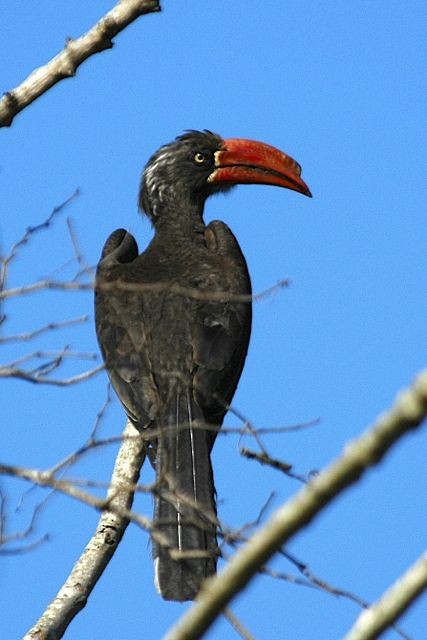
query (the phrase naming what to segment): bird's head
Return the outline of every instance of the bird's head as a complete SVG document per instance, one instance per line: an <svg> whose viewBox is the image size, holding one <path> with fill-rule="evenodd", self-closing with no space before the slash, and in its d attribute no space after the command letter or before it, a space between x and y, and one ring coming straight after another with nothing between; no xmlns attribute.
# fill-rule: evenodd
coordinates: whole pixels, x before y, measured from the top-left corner
<svg viewBox="0 0 427 640"><path fill-rule="evenodd" d="M301 166L289 156L274 147L260 142L244 139L223 139L219 136L208 131L188 131L173 142L163 146L150 158L143 172L138 203L154 223L163 210L181 202L192 204L202 208L207 197L220 191L225 191L238 184L265 184L285 187L311 197L310 190L301 178Z"/></svg>

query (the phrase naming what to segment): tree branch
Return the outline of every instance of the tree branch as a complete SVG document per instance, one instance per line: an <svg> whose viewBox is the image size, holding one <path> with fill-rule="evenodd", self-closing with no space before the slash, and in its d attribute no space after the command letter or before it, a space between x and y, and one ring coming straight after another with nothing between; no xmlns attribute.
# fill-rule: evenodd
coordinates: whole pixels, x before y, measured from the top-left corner
<svg viewBox="0 0 427 640"><path fill-rule="evenodd" d="M44 221L33 226L28 227L22 237L17 242L13 244L8 255L4 257L0 255L0 294L2 294L4 289L10 264L17 256L20 250L29 243L33 235L45 230L50 229L57 216L80 194L79 189L76 189L72 195L59 205L55 207Z"/></svg>
<svg viewBox="0 0 427 640"><path fill-rule="evenodd" d="M411 430L419 426L427 414L427 371L423 371L415 381L412 387L400 394L391 410L379 418L376 424L360 437L347 445L341 456L321 473L292 499L275 512L267 523L231 560L225 569L215 578L206 581L198 601L168 633L165 640L190 640L200 638L236 594L242 590L259 569L267 561L281 548L283 544L306 525L329 503L346 488L355 483L366 470L378 463L397 440Z"/></svg>
<svg viewBox="0 0 427 640"><path fill-rule="evenodd" d="M32 340L42 334L78 324L88 323L89 318L88 314L78 317L63 321L51 322L34 330L25 332L18 334L6 336L0 336L0 345L15 342L23 342Z"/></svg>
<svg viewBox="0 0 427 640"><path fill-rule="evenodd" d="M104 370L104 365L100 365L94 368L76 375L64 379L56 378L50 378L45 375L35 374L21 369L5 366L0 366L0 378L13 378L27 381L36 384L42 384L52 386L63 387L68 386L88 380Z"/></svg>
<svg viewBox="0 0 427 640"><path fill-rule="evenodd" d="M289 281L282 279L275 285L257 294L235 294L229 291L220 291L200 290L196 288L182 286L178 284L165 284L161 282L149 283L138 283L122 281L118 282L98 282L97 288L103 291L152 292L156 293L165 291L195 300L227 302L258 302L263 300L289 285ZM59 281L44 279L31 284L0 291L0 300L47 290L74 291L88 291L94 289L94 282Z"/></svg>
<svg viewBox="0 0 427 640"><path fill-rule="evenodd" d="M388 589L380 599L361 614L353 627L343 640L374 640L394 622L416 599L423 591L427 589L427 553L424 553L410 569L393 585Z"/></svg>
<svg viewBox="0 0 427 640"><path fill-rule="evenodd" d="M107 499L111 509L103 512L99 521L96 531L78 560L64 584L38 621L25 635L24 640L56 640L62 637L71 621L85 605L89 596L120 543L129 521L121 512L129 511L133 502L134 488L138 480L141 467L145 458L145 444L143 438L134 437L137 432L129 422L123 434L124 438L116 460Z"/></svg>
<svg viewBox="0 0 427 640"><path fill-rule="evenodd" d="M15 116L26 107L61 80L75 75L78 67L89 57L106 49L113 47L113 38L121 31L140 16L144 14L160 11L160 5L158 0L120 0L115 7L96 23L86 34L75 40L69 38L66 43L65 48L47 64L33 71L21 85L10 91L6 92L0 102L0 126L10 126Z"/></svg>

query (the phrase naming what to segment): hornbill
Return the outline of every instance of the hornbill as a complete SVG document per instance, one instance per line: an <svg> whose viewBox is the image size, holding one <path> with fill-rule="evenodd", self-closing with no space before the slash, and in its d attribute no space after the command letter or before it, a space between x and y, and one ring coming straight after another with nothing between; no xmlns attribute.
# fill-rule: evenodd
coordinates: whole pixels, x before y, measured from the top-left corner
<svg viewBox="0 0 427 640"><path fill-rule="evenodd" d="M156 471L153 547L157 588L164 599L181 601L194 599L204 579L215 573L218 553L215 493L210 452L238 383L246 356L251 328L251 285L245 259L234 236L225 223L216 220L205 226L203 219L204 203L209 196L241 183L257 183L281 186L311 196L310 191L300 176L301 168L293 159L272 146L246 139L224 139L208 131L189 131L159 149L149 160L142 174L138 204L151 221L155 236L141 255L134 237L124 229L115 230L106 241L97 270L96 287L96 329L105 365L114 388L130 420L149 439L149 454Z"/></svg>

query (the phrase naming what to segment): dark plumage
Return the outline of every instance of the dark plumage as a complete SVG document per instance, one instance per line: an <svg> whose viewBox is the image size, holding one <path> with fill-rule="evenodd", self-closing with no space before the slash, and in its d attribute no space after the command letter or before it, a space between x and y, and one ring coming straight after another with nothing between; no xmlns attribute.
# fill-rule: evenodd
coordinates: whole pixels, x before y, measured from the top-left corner
<svg viewBox="0 0 427 640"><path fill-rule="evenodd" d="M250 281L244 257L233 234L223 222L215 221L206 226L203 221L203 208L207 197L240 181L279 184L310 194L299 176L299 166L285 155L270 162L271 147L248 141L225 140L209 132L190 131L157 151L148 162L142 176L139 203L154 225L155 235L146 250L139 255L135 239L123 229L116 230L106 242L97 271L96 292L96 325L98 338L109 376L129 418L140 431L153 434L150 443L157 481L154 525L168 542L166 546L153 539L157 587L164 598L174 600L194 599L204 579L215 572L218 554L215 494L210 454L215 438L236 388L247 352L251 326ZM252 149L268 154L268 162L257 164ZM285 162L281 174L277 168L277 161Z"/></svg>

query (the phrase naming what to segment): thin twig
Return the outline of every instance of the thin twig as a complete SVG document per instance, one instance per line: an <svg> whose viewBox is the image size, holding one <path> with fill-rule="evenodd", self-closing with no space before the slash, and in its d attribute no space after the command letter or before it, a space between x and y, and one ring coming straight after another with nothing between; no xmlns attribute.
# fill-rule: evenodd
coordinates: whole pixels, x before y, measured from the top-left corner
<svg viewBox="0 0 427 640"><path fill-rule="evenodd" d="M73 224L70 217L67 217L66 221L74 253L74 257L79 267L79 270L73 280L75 281L83 275L93 275L93 269L86 261L80 249L76 233L73 227Z"/></svg>
<svg viewBox="0 0 427 640"><path fill-rule="evenodd" d="M28 227L21 238L17 242L13 244L8 255L0 258L0 296L3 297L4 289L9 265L16 257L20 249L28 243L34 234L49 229L55 219L79 194L79 189L76 189L72 195L59 205L53 208L53 209L49 215L43 222L33 226Z"/></svg>
<svg viewBox="0 0 427 640"><path fill-rule="evenodd" d="M51 351L41 351L41 350L32 352L5 364L0 366L0 367L15 368L32 360L43 359L50 358L49 364L45 363L34 368L33 371L37 371L41 367L51 366L51 362L61 361L65 358L84 360L89 360L93 361L98 359L98 355L93 352L82 352L72 351L65 347L64 349Z"/></svg>
<svg viewBox="0 0 427 640"><path fill-rule="evenodd" d="M280 553L290 561L309 580L308 584L313 587L314 587L338 597L342 597L355 603L361 608L366 609L370 606L370 603L348 590L337 587L318 577L311 571L307 564L301 561L291 554L286 550L280 550ZM410 640L409 636L396 624L392 624L391 627L405 640ZM270 574L272 577L279 578L283 577L278 573L267 570L266 572Z"/></svg>
<svg viewBox="0 0 427 640"><path fill-rule="evenodd" d="M291 464L270 456L265 450L261 452L256 452L244 447L239 450L241 455L249 460L257 460L260 464L269 466L284 473L289 477L305 484L307 483L307 479L303 476L294 472Z"/></svg>
<svg viewBox="0 0 427 640"><path fill-rule="evenodd" d="M239 620L236 615L232 612L230 608L226 608L223 613L224 617L229 621L235 631L245 640L254 640L254 636L249 632Z"/></svg>
<svg viewBox="0 0 427 640"><path fill-rule="evenodd" d="M60 387L68 386L88 380L96 375L104 369L104 365L99 366L87 371L68 378L62 379L49 378L41 375L34 375L24 370L5 367L0 367L0 378L14 378L23 380L37 384L42 384Z"/></svg>
<svg viewBox="0 0 427 640"><path fill-rule="evenodd" d="M96 415L94 424L91 432L89 438L89 443L95 440L97 432L99 431L102 422L106 414L107 408L111 404L112 400L112 388L111 383L112 382L108 381L107 386L107 391L106 398L102 406L99 410Z"/></svg>
<svg viewBox="0 0 427 640"><path fill-rule="evenodd" d="M77 318L56 322L50 322L46 325L35 330L18 334L8 336L0 337L0 344L5 344L13 342L24 342L29 341L39 336L44 333L64 328L78 324L82 324L87 322L89 318L89 315L84 315Z"/></svg>
<svg viewBox="0 0 427 640"><path fill-rule="evenodd" d="M38 504L33 510L32 516L28 525L24 531L18 531L8 534L5 533L6 525L6 518L5 507L6 501L3 495L0 492L0 508L1 512L0 519L1 523L0 532L0 555L15 555L31 551L49 539L48 534L41 536L36 540L19 546L11 548L9 544L18 542L25 541L34 531L39 514L42 508L42 504Z"/></svg>
<svg viewBox="0 0 427 640"><path fill-rule="evenodd" d="M243 447L240 450L240 454L248 459L254 459L264 465L267 465L273 468L281 471L289 475L289 473L292 469L292 464L282 461L278 459L272 458L267 454L263 452L259 453Z"/></svg>

